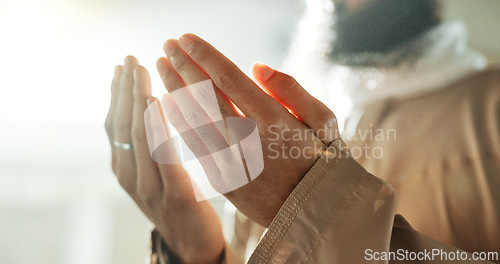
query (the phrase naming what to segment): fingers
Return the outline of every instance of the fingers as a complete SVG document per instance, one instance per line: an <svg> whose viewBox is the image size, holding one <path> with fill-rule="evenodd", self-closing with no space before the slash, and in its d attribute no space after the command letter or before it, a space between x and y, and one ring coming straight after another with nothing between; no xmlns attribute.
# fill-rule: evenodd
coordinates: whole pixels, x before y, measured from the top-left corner
<svg viewBox="0 0 500 264"><path fill-rule="evenodd" d="M117 101L113 119L113 132L114 140L123 143L132 143L131 130L132 123L133 99L133 92L134 80L133 73L134 69L138 64L137 60L132 56L128 56L125 60L123 71L121 75ZM134 152L133 150L127 150L116 148L116 174L121 185L130 194L134 194L136 185L136 170Z"/></svg>
<svg viewBox="0 0 500 264"><path fill-rule="evenodd" d="M312 96L292 77L281 72L275 70L266 65L257 62L252 68L252 72L260 86L269 94L277 100L287 108L311 129L315 131L317 137L327 145L339 137L337 121L335 116L328 107Z"/></svg>
<svg viewBox="0 0 500 264"><path fill-rule="evenodd" d="M181 77L187 85L199 82L206 80L210 78L204 71L189 58L179 46L178 40L170 39L165 42L163 49L167 55L171 65L175 70Z"/></svg>
<svg viewBox="0 0 500 264"><path fill-rule="evenodd" d="M120 142L131 142L131 125L132 119L133 97L133 92L134 78L133 73L135 68L138 64L137 60L131 56L127 56L124 63L123 72L120 81L120 85L117 104L114 121L114 135L116 140Z"/></svg>
<svg viewBox="0 0 500 264"><path fill-rule="evenodd" d="M217 87L213 87L210 77L195 63L190 58L179 45L177 40L170 39L165 42L164 49L170 59L160 58L156 63L163 80L168 83L168 70L174 70L186 85L190 85L189 88L194 99L205 111L215 124L226 140L229 138L225 122L216 122L223 121L225 117L239 117L241 115L227 97L222 94ZM179 79L174 77L169 79ZM170 85L165 84L167 88Z"/></svg>
<svg viewBox="0 0 500 264"><path fill-rule="evenodd" d="M192 34L184 34L179 40L179 44L192 60L202 68L210 77L223 94L229 98L248 117L259 117L277 114L282 114L278 111L283 111L283 108L267 95L249 78L235 65L228 59L211 45L200 38Z"/></svg>
<svg viewBox="0 0 500 264"><path fill-rule="evenodd" d="M227 142L206 112L202 108L194 99L189 89L181 89L186 85L182 79L172 66L169 60L165 58L160 58L157 62L157 67L165 86L169 92L164 97L162 101L165 112L169 120L178 131L187 145L196 157L202 166L212 186L217 190L219 186L224 186L220 179L221 171L212 154L228 146Z"/></svg>
<svg viewBox="0 0 500 264"><path fill-rule="evenodd" d="M184 82L177 72L171 68L171 64L161 58L158 62L158 69L164 81L164 85L170 94L163 98L170 101L164 104L168 118L181 134L188 133L193 130L197 133L208 150L212 153L216 152L229 146L225 138L206 111L202 108L194 98L189 89L180 89L184 87ZM188 147L195 149L200 148L194 144ZM174 111L178 109L181 111Z"/></svg>
<svg viewBox="0 0 500 264"><path fill-rule="evenodd" d="M164 57L162 57L157 60L156 66L166 89L170 92L183 88L185 85L184 81L178 74L173 67L168 59Z"/></svg>
<svg viewBox="0 0 500 264"><path fill-rule="evenodd" d="M213 186L220 186L219 180L221 172L216 162L211 154L217 151L212 152L200 136L198 131L192 128L184 118L182 113L178 106L170 94L166 94L163 101L163 105L167 116L172 125L178 130L186 144L197 158L207 175L209 180Z"/></svg>
<svg viewBox="0 0 500 264"><path fill-rule="evenodd" d="M170 39L165 43L164 48L165 52L167 55L171 64L175 70L188 86L205 80L209 80L211 78L190 58L180 46L177 40ZM215 93L217 101L219 105L216 105L217 111L225 117L230 116L240 116L240 115L228 98L221 93L217 87L213 87L213 91ZM206 99L211 99L207 93L212 91L207 91L204 89L196 87L195 89L191 89L193 96L196 100L207 112L214 121L218 117L214 115L213 111L209 111L215 107L207 104L212 102Z"/></svg>
<svg viewBox="0 0 500 264"><path fill-rule="evenodd" d="M153 155L158 167L159 167L164 184L167 184L171 177L178 176L186 177L186 174L182 167L181 162L178 156L167 126L165 124L166 122L160 102L155 97L150 97L147 99L148 105L148 112L143 116L149 120L145 120L147 131L146 135L148 142L151 155ZM151 108L156 106L156 109ZM152 147L155 150L151 151Z"/></svg>
<svg viewBox="0 0 500 264"><path fill-rule="evenodd" d="M149 149L146 136L144 114L147 107L147 99L151 97L151 88L149 75L144 67L140 66L136 66L134 72L133 99L133 108L131 130L131 136L134 148L133 152L135 160L137 175L137 191L139 195L146 196L141 198L146 201L155 196L158 196L162 191L162 181L155 162L152 160Z"/></svg>
<svg viewBox="0 0 500 264"><path fill-rule="evenodd" d="M117 103L120 85L120 81L123 68L121 65L117 65L114 70L114 75L111 87L111 98L110 107L106 119L105 123L105 127L110 143L111 150L112 156L112 169L116 174L116 152L114 144L113 125L114 115Z"/></svg>
<svg viewBox="0 0 500 264"><path fill-rule="evenodd" d="M164 109L170 123L177 129L187 145L191 150L197 158L199 158L210 155L210 151L206 145L200 137L184 118L182 113L178 106L172 97L168 94L164 95L163 105Z"/></svg>
<svg viewBox="0 0 500 264"><path fill-rule="evenodd" d="M167 60L163 58L158 61L158 68L168 92L162 101L165 112L169 120L172 124L179 132L187 145L195 155L202 166L213 188L221 193L225 193L233 186L241 186L239 179L246 179L246 177L237 177L230 168L234 168L237 160L241 161L240 157L236 160L233 153L226 140L205 110L203 109L193 97L189 89L181 89L183 80Z"/></svg>

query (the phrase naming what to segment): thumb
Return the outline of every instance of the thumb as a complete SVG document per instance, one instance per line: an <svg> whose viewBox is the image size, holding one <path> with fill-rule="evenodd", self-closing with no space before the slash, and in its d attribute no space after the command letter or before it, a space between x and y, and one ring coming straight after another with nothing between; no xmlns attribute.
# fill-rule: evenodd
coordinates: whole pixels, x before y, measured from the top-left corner
<svg viewBox="0 0 500 264"><path fill-rule="evenodd" d="M339 133L338 129L337 120L333 112L321 102L308 93L294 78L284 73L278 71L262 63L258 62L252 66L252 73L258 83L263 90L274 98L287 108L302 122L314 131L317 137L327 145L339 137Z"/></svg>

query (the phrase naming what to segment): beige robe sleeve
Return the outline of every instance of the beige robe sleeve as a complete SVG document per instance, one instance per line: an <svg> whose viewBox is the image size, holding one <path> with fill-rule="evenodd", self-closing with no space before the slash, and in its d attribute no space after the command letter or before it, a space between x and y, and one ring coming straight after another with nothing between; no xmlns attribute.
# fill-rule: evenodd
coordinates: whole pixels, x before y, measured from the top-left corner
<svg viewBox="0 0 500 264"><path fill-rule="evenodd" d="M434 253L453 252L472 259L473 255L435 241L417 232L400 216L395 214L397 200L393 188L387 183L369 173L350 157L349 151L341 139L331 143L328 154L334 154L321 157L310 170L285 202L249 260L249 263L363 263L402 263L409 262L404 260L398 261L407 252L420 253L421 258L428 258L416 263L460 263L456 261L441 261L439 256L422 255L434 249ZM464 263L481 263L483 262L465 261ZM392 258L388 252L393 252Z"/></svg>
<svg viewBox="0 0 500 264"><path fill-rule="evenodd" d="M326 154L317 161L288 198L267 230L247 263L255 264L276 263L327 263L331 264L360 263L408 263L404 256L412 257L415 253L422 259L413 263L492 263L485 261L472 261L472 254L438 242L415 231L401 215L395 215L397 201L395 193L391 185L370 174L351 157L345 143L340 139L331 144ZM153 235L153 246L152 263L165 264L179 263L173 257L165 246L158 246L159 239L155 246ZM232 264L241 264L241 257L227 245L223 263ZM470 259L469 261L444 260L444 257L458 256ZM452 251L452 255L446 254Z"/></svg>

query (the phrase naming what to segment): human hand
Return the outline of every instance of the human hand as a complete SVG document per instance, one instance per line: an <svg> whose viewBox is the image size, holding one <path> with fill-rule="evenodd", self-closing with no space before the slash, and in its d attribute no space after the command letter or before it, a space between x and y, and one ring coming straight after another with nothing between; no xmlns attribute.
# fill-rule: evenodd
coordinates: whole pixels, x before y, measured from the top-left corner
<svg viewBox="0 0 500 264"><path fill-rule="evenodd" d="M207 201L197 202L195 198L189 176L180 164L157 164L152 160L146 138L144 113L148 105L158 101L151 97L151 92L149 76L145 68L139 65L134 57L128 55L123 66L116 66L111 91L111 103L105 126L110 142L112 153L112 168L119 182L140 208L154 224L171 251L177 256L182 263L219 263L224 249L224 243L220 222L213 208ZM169 155L177 155L172 146L166 146ZM126 149L127 146L134 146L130 149Z"/></svg>
<svg viewBox="0 0 500 264"><path fill-rule="evenodd" d="M269 225L286 199L329 144L339 137L335 115L325 106L310 95L291 77L260 64L254 65L253 72L261 87L256 84L242 72L228 59L208 43L193 34L185 34L178 40L168 40L163 47L168 58L160 58L157 62L157 67L168 91L172 92L184 86L211 79L216 87L215 91L219 106L224 117L240 117L244 116L233 106L236 105L246 117L253 119L257 124L262 144L264 160L264 170L255 180L233 191L224 194L240 211L264 227ZM201 145L209 150L220 149L220 145L228 144L223 136L230 127L221 128L214 125L206 127L194 137L182 135L190 148L199 150ZM211 113L204 112L203 107L190 107L188 113L182 112L186 105L181 105L170 97L167 106L167 115L174 126L178 129L189 125L190 121L184 117L193 115L199 118L208 119L212 118ZM192 105L198 104L193 98L184 98L183 102Z"/></svg>

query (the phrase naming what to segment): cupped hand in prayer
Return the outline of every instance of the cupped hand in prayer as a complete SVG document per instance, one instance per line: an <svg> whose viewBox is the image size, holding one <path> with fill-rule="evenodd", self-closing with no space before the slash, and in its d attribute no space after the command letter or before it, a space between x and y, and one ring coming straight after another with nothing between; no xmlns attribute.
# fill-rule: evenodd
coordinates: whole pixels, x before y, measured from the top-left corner
<svg viewBox="0 0 500 264"><path fill-rule="evenodd" d="M189 176L180 164L159 164L153 161L147 144L144 117L144 113L148 105L156 101L151 96L150 80L146 69L139 65L134 57L128 55L123 66L116 66L111 91L111 102L109 112L105 124L110 142L112 153L112 168L120 184L154 224L171 251L183 263L220 263L224 247L221 225L216 213L212 207L207 201L197 202L193 190ZM169 153L174 158L177 154L172 146L165 146Z"/></svg>
<svg viewBox="0 0 500 264"><path fill-rule="evenodd" d="M171 94L185 86L211 79L213 83L218 106L224 118L239 117L250 118L256 122L260 136L264 166L259 176L241 187L223 194L243 213L263 226L269 226L286 199L330 143L340 137L335 116L328 108L309 94L291 77L262 64L255 64L252 70L258 85L248 77L234 64L210 44L193 34L185 34L178 40L171 39L165 43L164 50L167 56L157 61L157 67L166 88ZM195 133L182 133L183 139L195 154L203 152L204 162L200 161L206 172L213 169L210 164L220 168L230 164L223 164L206 158L206 153L212 153L230 145L227 141L231 132L237 133L238 127L210 125L214 114L203 104L205 100L198 95L188 93L180 97L168 96L164 106L168 118L177 130L184 130L195 122L206 124L201 130L194 129ZM246 160L246 166L252 166L252 161Z"/></svg>

